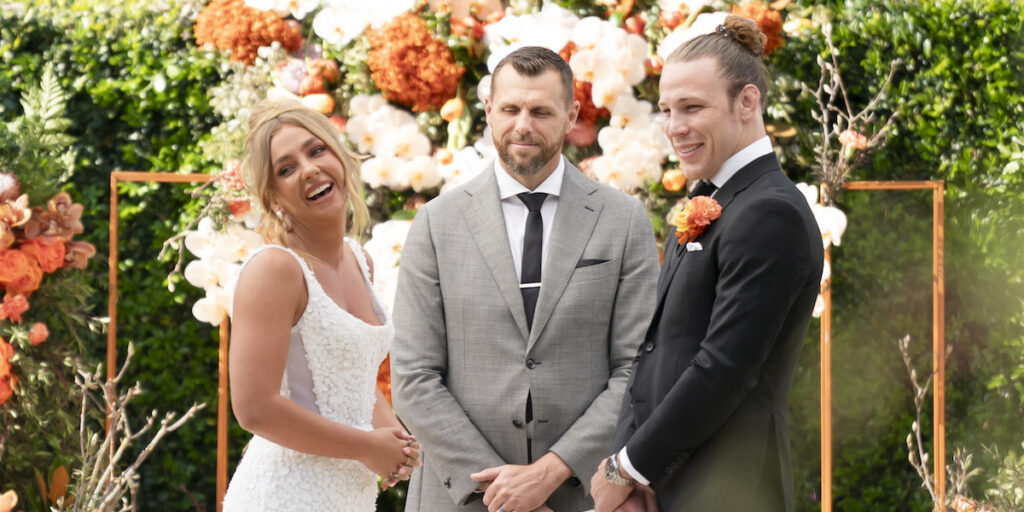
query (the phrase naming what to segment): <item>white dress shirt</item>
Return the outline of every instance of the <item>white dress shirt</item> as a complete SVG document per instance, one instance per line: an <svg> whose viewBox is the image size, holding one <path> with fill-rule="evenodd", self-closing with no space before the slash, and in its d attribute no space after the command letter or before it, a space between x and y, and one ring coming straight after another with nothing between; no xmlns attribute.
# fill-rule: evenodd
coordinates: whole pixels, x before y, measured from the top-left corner
<svg viewBox="0 0 1024 512"><path fill-rule="evenodd" d="M710 195L713 196L742 168L758 158L774 151L771 145L770 139L767 135L752 143L733 155L724 162L719 171L709 180L719 189ZM627 474L641 484L646 485L650 483L641 473L634 468L630 461L625 447L623 447L618 454L619 465Z"/></svg>
<svg viewBox="0 0 1024 512"><path fill-rule="evenodd" d="M565 168L564 157L560 156L558 165L549 177L532 191L516 180L504 169L500 159L495 159L494 171L496 175L499 195L508 238L517 277L521 282L522 256L526 222L529 211L525 204L516 195L523 192L542 192L548 194L541 208L543 228L542 260L541 264L542 274L548 251L548 243L556 211Z"/></svg>

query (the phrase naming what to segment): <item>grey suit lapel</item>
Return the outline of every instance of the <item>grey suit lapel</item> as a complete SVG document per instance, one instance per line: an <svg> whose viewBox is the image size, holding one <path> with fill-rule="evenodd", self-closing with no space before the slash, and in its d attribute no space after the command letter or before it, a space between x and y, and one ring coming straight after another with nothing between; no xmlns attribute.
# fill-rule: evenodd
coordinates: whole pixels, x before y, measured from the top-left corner
<svg viewBox="0 0 1024 512"><path fill-rule="evenodd" d="M566 161L566 167L553 226L548 242L549 246L542 277L542 284L536 307L532 331L530 335L527 350L533 346L550 317L555 305L563 293L580 257L590 238L603 204L592 195L598 190L597 184L585 176L574 166Z"/></svg>
<svg viewBox="0 0 1024 512"><path fill-rule="evenodd" d="M482 176L475 178L464 190L467 196L461 203L469 231L483 258L524 339L529 338L522 298L509 244L504 218L501 208L497 184L492 163L484 172Z"/></svg>

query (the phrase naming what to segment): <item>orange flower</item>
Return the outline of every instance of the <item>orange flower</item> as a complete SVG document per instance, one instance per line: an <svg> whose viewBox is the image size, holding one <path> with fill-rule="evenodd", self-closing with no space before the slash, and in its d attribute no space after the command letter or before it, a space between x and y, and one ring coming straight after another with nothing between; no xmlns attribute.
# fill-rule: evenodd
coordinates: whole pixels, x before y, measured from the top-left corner
<svg viewBox="0 0 1024 512"><path fill-rule="evenodd" d="M23 242L20 246L20 250L37 261L44 273L51 273L62 267L64 263L65 253L65 245L63 241L56 240L51 243L47 242L44 238L36 238Z"/></svg>
<svg viewBox="0 0 1024 512"><path fill-rule="evenodd" d="M4 404L13 394L13 388L17 381L16 377L12 374L9 382L7 378L0 378L0 405ZM10 508L4 509L0 507L0 512L10 511ZM17 503L16 497L11 505L12 506ZM7 495L6 494L2 497L6 499ZM5 503L0 502L0 506Z"/></svg>
<svg viewBox="0 0 1024 512"><path fill-rule="evenodd" d="M678 192L686 185L687 180L682 170L674 169L665 172L662 177L662 183L665 189L672 192Z"/></svg>
<svg viewBox="0 0 1024 512"><path fill-rule="evenodd" d="M675 214L671 222L676 228L676 235L681 246L701 235L713 221L720 217L722 210L718 202L707 196L696 196L689 201L682 211Z"/></svg>
<svg viewBox="0 0 1024 512"><path fill-rule="evenodd" d="M462 115L465 105L465 101L458 97L454 97L445 102L440 111L440 115L442 119L450 123L457 119Z"/></svg>
<svg viewBox="0 0 1024 512"><path fill-rule="evenodd" d="M16 238L11 227L6 223L0 220L0 250L5 250L12 246Z"/></svg>
<svg viewBox="0 0 1024 512"><path fill-rule="evenodd" d="M19 323L22 321L21 314L29 309L29 304L24 294L14 294L7 292L0 306L0 319L9 318L12 322Z"/></svg>
<svg viewBox="0 0 1024 512"><path fill-rule="evenodd" d="M390 404L392 400L391 395L390 364L390 356L387 356L380 366L379 368L377 380L377 386L384 395L386 399Z"/></svg>
<svg viewBox="0 0 1024 512"><path fill-rule="evenodd" d="M415 113L439 108L450 98L455 97L460 79L465 69L456 63L454 56L446 44L434 37L423 19L410 13L395 18L380 29L366 31L371 47L368 53L367 63L372 79L387 99L410 107Z"/></svg>
<svg viewBox="0 0 1024 512"><path fill-rule="evenodd" d="M299 50L302 43L301 28L298 23L285 21L272 12L260 10L246 6L244 0L212 0L200 13L195 23L194 30L196 43L201 46L208 43L220 49L231 51L231 60L251 64L256 59L258 47L268 46L275 41L280 42L283 47L291 51Z"/></svg>
<svg viewBox="0 0 1024 512"><path fill-rule="evenodd" d="M70 241L66 243L65 266L67 268L84 269L88 263L88 259L95 255L96 251L95 247L91 244L87 242L77 241Z"/></svg>
<svg viewBox="0 0 1024 512"><path fill-rule="evenodd" d="M773 51L783 46L782 33L783 25L780 13L766 6L761 2L756 0L752 0L739 5L734 5L730 13L738 15L754 20L760 29L767 37L763 53L762 55L767 55Z"/></svg>
<svg viewBox="0 0 1024 512"><path fill-rule="evenodd" d="M0 338L0 406L10 398L13 393L13 389L16 385L18 381L17 377L11 371L10 359L14 356L14 348L2 338ZM0 508L0 512L2 512L2 508Z"/></svg>
<svg viewBox="0 0 1024 512"><path fill-rule="evenodd" d="M41 282L43 273L38 263L23 252L16 249L5 249L0 252L0 285L4 286L9 293L30 293L38 288Z"/></svg>
<svg viewBox="0 0 1024 512"><path fill-rule="evenodd" d="M28 194L23 194L13 200L5 200L0 206L0 221L13 228L26 224L30 220L32 213L28 205Z"/></svg>
<svg viewBox="0 0 1024 512"><path fill-rule="evenodd" d="M70 196L65 192L60 192L47 202L47 211L34 207L32 217L25 226L25 236L30 239L42 236L48 239L59 239L67 242L76 234L81 234L85 230L79 219L84 209L83 205L73 202Z"/></svg>
<svg viewBox="0 0 1024 512"><path fill-rule="evenodd" d="M31 328L29 334L29 341L33 346L37 346L47 340L49 336L49 332L47 327L44 323L36 322Z"/></svg>
<svg viewBox="0 0 1024 512"><path fill-rule="evenodd" d="M580 106L578 117L578 122L595 124L599 118L609 118L610 114L609 110L605 108L599 108L593 103L592 94L592 86L591 82L578 80L574 79L574 92L573 90L574 100L579 102ZM571 41L559 51L559 55L568 63L576 51L575 43Z"/></svg>
<svg viewBox="0 0 1024 512"><path fill-rule="evenodd" d="M236 200L228 202L227 206L232 215L236 217L240 217L251 210L251 206L248 200Z"/></svg>
<svg viewBox="0 0 1024 512"><path fill-rule="evenodd" d="M14 347L1 337L0 338L0 378L7 378L10 374L10 360L14 354Z"/></svg>

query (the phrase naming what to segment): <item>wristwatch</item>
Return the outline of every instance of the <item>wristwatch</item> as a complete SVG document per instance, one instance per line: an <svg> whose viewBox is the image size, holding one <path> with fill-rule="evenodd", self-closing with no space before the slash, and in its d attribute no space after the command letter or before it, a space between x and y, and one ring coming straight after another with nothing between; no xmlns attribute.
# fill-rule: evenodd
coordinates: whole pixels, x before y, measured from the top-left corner
<svg viewBox="0 0 1024 512"><path fill-rule="evenodd" d="M604 475L607 480L614 485L621 486L632 486L637 482L631 478L623 477L620 471L616 453L606 458L606 463Z"/></svg>

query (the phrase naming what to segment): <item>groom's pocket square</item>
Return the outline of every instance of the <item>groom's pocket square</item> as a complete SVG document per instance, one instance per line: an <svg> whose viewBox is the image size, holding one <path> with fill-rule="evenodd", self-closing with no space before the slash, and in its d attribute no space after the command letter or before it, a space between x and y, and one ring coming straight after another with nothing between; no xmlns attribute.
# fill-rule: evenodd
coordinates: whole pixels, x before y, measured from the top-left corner
<svg viewBox="0 0 1024 512"><path fill-rule="evenodd" d="M687 242L686 245L686 250L687 252L691 252L702 251L703 249L702 245L698 242Z"/></svg>
<svg viewBox="0 0 1024 512"><path fill-rule="evenodd" d="M610 260L600 259L584 259L580 260L576 266L576 268L581 268L595 265L607 262Z"/></svg>

